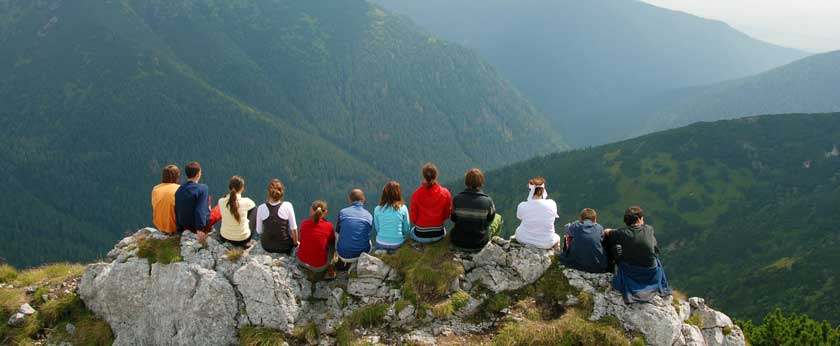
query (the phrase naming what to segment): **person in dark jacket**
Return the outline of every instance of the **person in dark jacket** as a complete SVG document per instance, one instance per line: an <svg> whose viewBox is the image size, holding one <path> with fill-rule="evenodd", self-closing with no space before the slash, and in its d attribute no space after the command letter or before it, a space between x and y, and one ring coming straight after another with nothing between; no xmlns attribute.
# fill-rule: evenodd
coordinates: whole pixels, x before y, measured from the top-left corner
<svg viewBox="0 0 840 346"><path fill-rule="evenodd" d="M369 211L365 209L364 205L366 200L364 193L361 189L355 189L350 192L349 199L351 205L341 210L339 213L336 225L337 243L337 252L342 262L349 263L356 262L361 254L370 251L371 245L371 231L373 227L373 217Z"/></svg>
<svg viewBox="0 0 840 346"><path fill-rule="evenodd" d="M185 173L187 177L187 181L180 186L175 194L175 209L177 228L178 232L187 231L195 232L201 242L206 238L206 231L210 222L210 198L208 186L199 182L202 176L201 166L198 162L193 161L187 164L185 168Z"/></svg>
<svg viewBox="0 0 840 346"><path fill-rule="evenodd" d="M610 252L617 264L617 271L612 283L613 287L622 293L625 303L650 301L655 296L666 296L671 294L671 290L668 284L663 267L659 259L659 250L653 227L644 223L644 210L636 205L627 209L624 216L625 227L609 233Z"/></svg>
<svg viewBox="0 0 840 346"><path fill-rule="evenodd" d="M604 273L607 269L607 257L602 242L605 235L605 230L601 225L597 223L597 213L594 209L586 208L581 211L579 216L579 220L565 225L566 231L564 249L560 257L560 262L566 266L575 269L592 273Z"/></svg>
<svg viewBox="0 0 840 346"><path fill-rule="evenodd" d="M492 237L500 234L503 222L501 216L496 213L495 206L491 198L481 190L484 184L484 175L478 168L474 168L465 173L465 181L466 189L453 198L453 206L451 220L455 224L451 233L451 242L454 248L458 250L472 252L480 251L489 241Z"/></svg>

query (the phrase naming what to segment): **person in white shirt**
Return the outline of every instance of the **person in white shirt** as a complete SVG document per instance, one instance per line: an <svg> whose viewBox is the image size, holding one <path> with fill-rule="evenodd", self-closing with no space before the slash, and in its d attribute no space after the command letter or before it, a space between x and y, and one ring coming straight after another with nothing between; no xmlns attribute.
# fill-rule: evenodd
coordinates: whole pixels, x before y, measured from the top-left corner
<svg viewBox="0 0 840 346"><path fill-rule="evenodd" d="M244 179L239 176L234 176L230 178L229 187L229 193L225 196L219 199L218 204L220 206L221 220L220 236L222 241L228 242L236 246L246 247L253 236L250 229L248 217L248 212L256 206L254 202L249 198L241 196L245 189Z"/></svg>
<svg viewBox="0 0 840 346"><path fill-rule="evenodd" d="M559 244L560 238L556 233L554 223L557 216L557 206L554 200L548 199L548 195L545 187L545 178L539 177L529 180L529 195L527 200L519 204L517 208L517 218L522 221L515 234L515 239L520 243L532 245L544 249L549 249L554 247Z"/></svg>
<svg viewBox="0 0 840 346"><path fill-rule="evenodd" d="M268 195L267 202L257 207L256 216L255 229L260 238L260 242L264 250L270 252L291 254L292 250L299 244L299 235L294 210L291 203L283 200L285 187L279 179L272 179L268 186Z"/></svg>

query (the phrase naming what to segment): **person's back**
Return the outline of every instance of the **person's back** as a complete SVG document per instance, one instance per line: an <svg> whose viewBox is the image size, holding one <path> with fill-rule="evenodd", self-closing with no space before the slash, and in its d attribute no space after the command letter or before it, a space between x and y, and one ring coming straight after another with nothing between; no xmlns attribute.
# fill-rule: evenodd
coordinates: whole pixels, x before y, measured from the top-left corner
<svg viewBox="0 0 840 346"><path fill-rule="evenodd" d="M453 207L451 219L455 224L451 233L451 242L456 249L466 251L479 251L488 243L490 239L501 231L501 217L496 214L495 206L491 198L481 190L484 182L484 177L480 170L474 168L465 175L465 183L467 188L453 198Z"/></svg>
<svg viewBox="0 0 840 346"><path fill-rule="evenodd" d="M656 261L658 254L658 248L653 227L647 224L629 226L613 231L610 235L610 241L614 248L615 257L618 262L624 262L635 266L648 268L656 266Z"/></svg>
<svg viewBox="0 0 840 346"><path fill-rule="evenodd" d="M199 183L201 172L200 166L196 162L192 162L187 165L185 170L188 180L179 187L175 194L175 212L178 231L186 230L196 232L202 232L210 221L209 194L209 190L207 186Z"/></svg>
<svg viewBox="0 0 840 346"><path fill-rule="evenodd" d="M597 215L594 210L587 208L581 212L579 220L566 225L566 231L567 245L561 254L560 259L561 263L571 268L592 273L601 273L606 272L608 266L606 253L602 244L605 234L605 230L601 225L597 223Z"/></svg>
<svg viewBox="0 0 840 346"><path fill-rule="evenodd" d="M517 218L521 220L520 226L516 229L515 240L521 243L535 246L544 249L550 249L559 243L559 237L555 231L554 223L557 216L557 206L555 200L547 199L548 195L545 189L545 178L534 178L529 181L529 195L527 200L519 204L517 208Z"/></svg>
<svg viewBox="0 0 840 346"><path fill-rule="evenodd" d="M617 263L617 270L612 283L613 287L621 293L626 303L651 301L655 296L666 296L671 294L671 290L668 284L664 269L658 257L658 248L653 227L645 224L643 210L636 205L627 209L625 213L624 220L627 227L609 233L610 252Z"/></svg>
<svg viewBox="0 0 840 346"><path fill-rule="evenodd" d="M320 267L327 264L327 248L330 243L335 241L334 227L329 221L321 220L316 223L309 219L305 219L301 224L300 241L298 252L298 259L302 262L312 267Z"/></svg>
<svg viewBox="0 0 840 346"><path fill-rule="evenodd" d="M248 213L257 206L254 201L249 198L241 196L245 189L244 180L241 176L234 176L230 178L229 191L227 195L219 199L218 204L220 206L221 218L220 236L223 241L227 241L239 246L244 246L252 238L252 234L249 223Z"/></svg>
<svg viewBox="0 0 840 346"><path fill-rule="evenodd" d="M357 259L362 253L370 251L371 231L373 227L373 216L364 207L365 200L363 192L358 189L354 189L350 195L351 205L341 210L339 213L336 225L336 232L338 237L337 248L338 255L346 262L351 262Z"/></svg>
<svg viewBox="0 0 840 346"><path fill-rule="evenodd" d="M255 219L255 230L260 237L260 241L261 245L265 251L269 252L290 254L292 249L296 246L299 239L295 213L291 203L283 200L285 188L280 179L272 179L269 183L267 190L268 197L268 201L257 208Z"/></svg>
<svg viewBox="0 0 840 346"><path fill-rule="evenodd" d="M151 196L151 202L153 213L153 222L157 229L165 233L170 234L177 231L177 224L175 210L175 195L180 186L178 183L179 179L180 171L176 165L168 165L163 170L161 183L157 185L152 189Z"/></svg>
<svg viewBox="0 0 840 346"><path fill-rule="evenodd" d="M437 182L438 174L437 167L431 163L426 163L422 170L422 175L426 182L412 193L409 211L410 221L415 225L410 234L412 238L419 242L428 243L437 241L443 238L446 234L445 221L451 217L452 199L450 191Z"/></svg>

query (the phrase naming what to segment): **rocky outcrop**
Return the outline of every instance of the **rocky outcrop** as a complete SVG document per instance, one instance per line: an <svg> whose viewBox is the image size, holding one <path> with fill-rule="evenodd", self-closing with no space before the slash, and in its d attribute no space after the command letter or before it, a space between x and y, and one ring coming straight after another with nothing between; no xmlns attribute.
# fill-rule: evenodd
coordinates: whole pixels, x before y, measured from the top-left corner
<svg viewBox="0 0 840 346"><path fill-rule="evenodd" d="M240 257L228 255L229 248L212 237L201 245L191 233L184 234L180 240L181 261L169 264L152 263L137 256L137 238L166 239L166 235L152 229L143 229L119 242L107 257L108 262L90 265L79 284L79 295L91 310L110 324L116 337L115 345L233 345L238 343L237 330L245 326L267 327L291 334L296 328L314 324L318 327L320 344L334 344L336 330L345 318L362 307L372 304L384 304L387 308L382 326L360 332L364 339L379 344L434 344L439 335L485 333L496 327L495 321L477 321L467 318L492 294L518 290L538 280L552 266L553 250L544 250L496 238L477 254L456 253L455 260L463 264L464 274L451 285L451 292L468 292L469 300L451 315L433 318L432 312L401 301L401 276L378 257L363 254L350 273L332 282L310 282L293 257L266 253L257 245ZM698 297L676 304L670 299L657 298L650 304L625 305L620 295L609 288L610 274L590 274L564 268L562 272L571 287L592 296L591 321L614 316L627 331L641 333L652 346L744 345L743 333L727 316L710 308ZM564 305L576 305L577 296L570 295ZM701 322L689 325L688 320Z"/></svg>

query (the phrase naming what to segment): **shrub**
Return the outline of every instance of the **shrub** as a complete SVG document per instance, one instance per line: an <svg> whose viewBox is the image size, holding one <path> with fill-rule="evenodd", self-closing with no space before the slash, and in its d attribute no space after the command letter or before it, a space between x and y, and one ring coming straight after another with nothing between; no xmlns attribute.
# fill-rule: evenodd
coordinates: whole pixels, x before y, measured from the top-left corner
<svg viewBox="0 0 840 346"><path fill-rule="evenodd" d="M239 329L238 333L240 345L245 346L282 346L285 342L285 335L281 332L277 330L266 328L260 328L249 326Z"/></svg>
<svg viewBox="0 0 840 346"><path fill-rule="evenodd" d="M150 265L154 263L168 264L182 261L182 258L180 254L180 237L170 237L163 239L154 239L143 237L139 237L137 240L138 249L137 254L138 257L147 259Z"/></svg>
<svg viewBox="0 0 840 346"><path fill-rule="evenodd" d="M453 281L463 273L463 268L460 264L453 261L453 255L449 248L449 241L447 237L445 240L432 244L423 244L420 250L416 249L411 246L403 246L392 255L383 255L381 259L404 277L403 289L405 297L415 303L437 303L445 297Z"/></svg>

